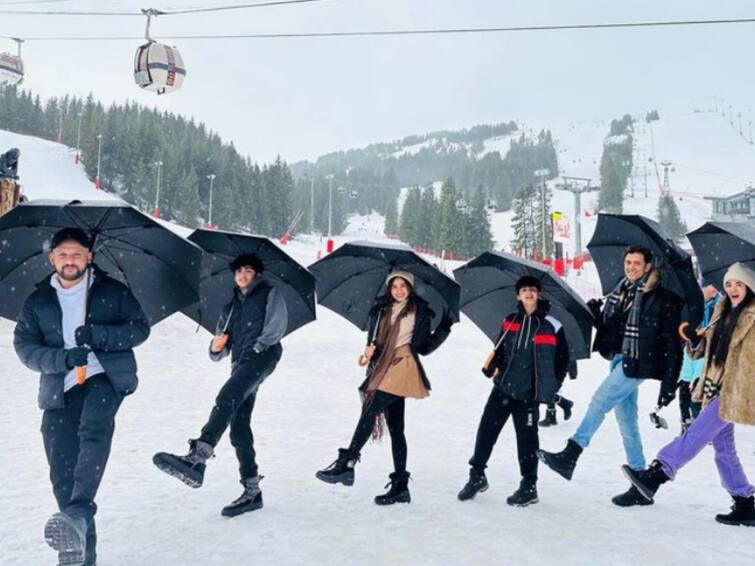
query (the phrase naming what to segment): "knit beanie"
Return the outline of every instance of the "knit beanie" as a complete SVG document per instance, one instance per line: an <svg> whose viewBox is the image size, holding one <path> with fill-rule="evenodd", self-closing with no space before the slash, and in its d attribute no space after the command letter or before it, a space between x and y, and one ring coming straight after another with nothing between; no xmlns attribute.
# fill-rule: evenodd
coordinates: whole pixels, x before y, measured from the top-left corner
<svg viewBox="0 0 755 566"><path fill-rule="evenodd" d="M743 283L755 294L755 271L743 263L739 262L735 263L729 268L724 277L724 286L727 281L739 281Z"/></svg>
<svg viewBox="0 0 755 566"><path fill-rule="evenodd" d="M413 288L414 284L414 275L408 271L398 270L394 270L388 274L385 283L387 287L390 286L391 280L396 277L400 277L409 283Z"/></svg>

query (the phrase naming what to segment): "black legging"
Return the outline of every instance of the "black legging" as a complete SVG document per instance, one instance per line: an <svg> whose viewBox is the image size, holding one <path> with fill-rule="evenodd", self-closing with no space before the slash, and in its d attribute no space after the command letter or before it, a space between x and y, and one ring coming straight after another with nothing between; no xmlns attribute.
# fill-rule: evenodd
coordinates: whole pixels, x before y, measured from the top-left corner
<svg viewBox="0 0 755 566"><path fill-rule="evenodd" d="M363 407L362 412L349 447L350 451L355 454L359 454L371 435L377 417L381 412L385 413L387 427L391 438L392 451L395 473L406 473L407 451L407 445L404 433L405 413L405 398L377 390L369 405Z"/></svg>

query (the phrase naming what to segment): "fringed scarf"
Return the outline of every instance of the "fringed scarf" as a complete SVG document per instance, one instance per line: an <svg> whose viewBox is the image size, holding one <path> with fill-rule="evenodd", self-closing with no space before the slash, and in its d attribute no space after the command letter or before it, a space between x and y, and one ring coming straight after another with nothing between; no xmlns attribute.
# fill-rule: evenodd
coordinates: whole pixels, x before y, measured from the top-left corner
<svg viewBox="0 0 755 566"><path fill-rule="evenodd" d="M633 284L628 278L624 277L614 290L607 297L604 312L604 323L620 311L629 311L625 327L622 345L622 353L625 363L636 368L639 362L639 330L644 288L650 272Z"/></svg>
<svg viewBox="0 0 755 566"><path fill-rule="evenodd" d="M416 312L416 303L409 298L393 322L391 318L394 302L388 303L381 311L376 340L376 346L381 352L370 373L366 386L362 392L363 402L363 409L365 413L373 401L375 393L386 375L392 361L395 348L400 329L401 320L410 314ZM381 439L385 430L385 418L384 413L380 413L376 419L372 434L372 439Z"/></svg>

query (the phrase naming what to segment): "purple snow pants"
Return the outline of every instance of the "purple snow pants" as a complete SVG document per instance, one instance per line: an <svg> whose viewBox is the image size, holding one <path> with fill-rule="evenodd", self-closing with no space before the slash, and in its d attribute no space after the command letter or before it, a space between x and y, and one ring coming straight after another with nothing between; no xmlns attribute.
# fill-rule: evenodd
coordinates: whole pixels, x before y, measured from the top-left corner
<svg viewBox="0 0 755 566"><path fill-rule="evenodd" d="M721 419L719 415L719 398L715 398L698 416L687 431L662 449L656 458L661 462L663 470L668 477L673 480L677 472L697 455L711 441L715 452L715 462L724 488L732 496L748 497L755 493L755 489L748 481L736 452L734 437L734 425Z"/></svg>

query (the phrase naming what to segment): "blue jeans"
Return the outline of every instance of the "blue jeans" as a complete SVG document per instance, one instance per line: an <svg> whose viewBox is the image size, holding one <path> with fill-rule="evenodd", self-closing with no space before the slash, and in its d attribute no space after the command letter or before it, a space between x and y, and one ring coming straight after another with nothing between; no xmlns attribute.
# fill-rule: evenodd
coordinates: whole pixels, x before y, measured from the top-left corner
<svg viewBox="0 0 755 566"><path fill-rule="evenodd" d="M645 461L638 423L638 388L643 380L625 377L622 366L622 356L618 353L611 361L610 372L595 392L591 400L586 413L572 439L583 448L587 448L593 435L597 432L608 412L614 410L622 438L628 464L633 470L641 470L645 468Z"/></svg>

